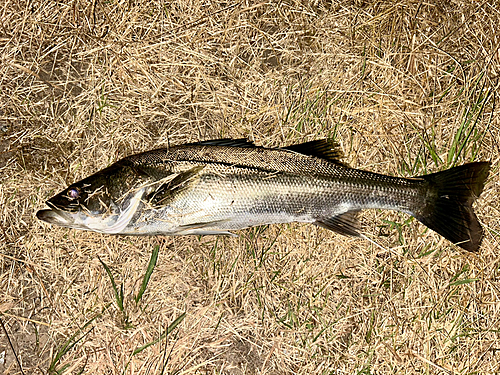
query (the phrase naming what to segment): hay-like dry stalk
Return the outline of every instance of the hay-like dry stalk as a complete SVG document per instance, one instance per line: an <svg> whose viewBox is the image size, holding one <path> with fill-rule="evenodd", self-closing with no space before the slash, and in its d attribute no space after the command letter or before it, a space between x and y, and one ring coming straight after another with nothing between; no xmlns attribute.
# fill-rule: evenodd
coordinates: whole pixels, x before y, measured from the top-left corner
<svg viewBox="0 0 500 375"><path fill-rule="evenodd" d="M49 369L66 373L124 374L236 374L386 374L390 373L491 374L500 372L499 203L500 119L496 94L500 69L500 15L496 1L411 2L349 1L300 1L223 3L191 1L42 1L3 0L0 13L0 313L25 372L45 374ZM475 159L493 161L489 182L475 208L487 232L479 254L466 254L404 215L384 212L364 212L364 233L377 243L344 237L309 225L285 225L243 230L238 237L124 238L50 227L36 220L34 213L44 205L44 201L72 182L94 172L127 155L157 147L219 137L247 137L264 146L280 146L330 136L337 137L351 166L402 176L426 173ZM6 352L0 372L20 373L4 334L0 332L0 352ZM151 252L158 245L161 252L142 299L136 303ZM124 313L118 308L111 282L99 258L106 264L124 293Z"/></svg>

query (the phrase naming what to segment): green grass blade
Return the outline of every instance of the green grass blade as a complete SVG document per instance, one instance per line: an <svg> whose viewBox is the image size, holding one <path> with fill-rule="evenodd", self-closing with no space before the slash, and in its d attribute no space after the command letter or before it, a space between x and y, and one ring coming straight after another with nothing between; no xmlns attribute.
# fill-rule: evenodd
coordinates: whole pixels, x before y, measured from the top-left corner
<svg viewBox="0 0 500 375"><path fill-rule="evenodd" d="M79 329L67 340L59 347L56 354L53 358L49 366L48 371L49 374L59 374L63 373L68 366L64 366L60 369L56 369L57 365L63 356L69 351L80 341L92 331L94 327L90 328L86 333L82 334L80 338L76 339L79 334L83 331L96 319L103 314L99 314L93 318L86 322L83 327Z"/></svg>
<svg viewBox="0 0 500 375"><path fill-rule="evenodd" d="M475 282L479 280L480 279L474 278L470 278L472 279L468 279L458 280L449 284L449 286L455 286L467 284Z"/></svg>
<svg viewBox="0 0 500 375"><path fill-rule="evenodd" d="M121 286L120 291L118 289L113 276L109 268L102 260L99 256L97 256L99 260L105 269L111 281L112 286L114 290L115 296L116 301L119 308L122 312L124 311L124 307L123 303L124 295L123 285Z"/></svg>
<svg viewBox="0 0 500 375"><path fill-rule="evenodd" d="M140 347L135 350L132 354L132 356L137 354L141 352L151 346L154 345L163 339L170 333L183 321L186 316L186 312L184 312L171 323L165 332L164 332L156 339L151 342Z"/></svg>
<svg viewBox="0 0 500 375"><path fill-rule="evenodd" d="M145 274L142 283L141 287L135 299L136 304L140 301L146 289L156 264L158 256L159 250L159 245L155 246L152 252L150 260Z"/></svg>
<svg viewBox="0 0 500 375"><path fill-rule="evenodd" d="M478 125L483 116L492 96L494 97L494 91L490 89L485 89L486 83L483 79L485 74L481 74L474 84L476 90L466 103L466 107L463 112L462 122L456 132L448 152L447 161L447 166L453 166L462 157L467 160L469 150L474 158L478 151L486 133L488 131L489 125L484 130L480 130ZM483 80L481 87L480 80Z"/></svg>

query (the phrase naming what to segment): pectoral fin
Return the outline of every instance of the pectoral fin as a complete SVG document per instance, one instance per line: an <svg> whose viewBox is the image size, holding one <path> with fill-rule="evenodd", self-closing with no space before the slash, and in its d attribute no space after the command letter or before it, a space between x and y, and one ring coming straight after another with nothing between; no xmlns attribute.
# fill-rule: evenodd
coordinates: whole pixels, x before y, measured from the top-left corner
<svg viewBox="0 0 500 375"><path fill-rule="evenodd" d="M220 229L216 229L220 224L228 221L229 219L225 220L218 220L206 222L195 223L179 226L179 230L175 235L225 235L232 236L236 237L236 235L226 230Z"/></svg>
<svg viewBox="0 0 500 375"><path fill-rule="evenodd" d="M352 236L359 237L361 236L359 232L360 228L359 222L357 216L358 210L352 210L336 216L329 218L317 220L314 224L347 236Z"/></svg>
<svg viewBox="0 0 500 375"><path fill-rule="evenodd" d="M144 198L146 201L153 206L163 206L176 194L187 188L193 184L197 179L198 173L204 168L203 164L202 166L197 166L185 171L178 173L177 176L165 180L165 182L160 184L154 191Z"/></svg>

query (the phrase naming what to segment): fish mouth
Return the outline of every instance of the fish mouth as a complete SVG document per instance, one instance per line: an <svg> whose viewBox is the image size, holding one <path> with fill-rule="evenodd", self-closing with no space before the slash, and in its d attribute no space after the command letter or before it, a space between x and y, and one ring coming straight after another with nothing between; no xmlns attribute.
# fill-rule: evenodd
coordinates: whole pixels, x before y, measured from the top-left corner
<svg viewBox="0 0 500 375"><path fill-rule="evenodd" d="M47 205L52 208L48 209L39 210L36 214L37 218L48 223L66 227L71 226L74 222L73 216L69 213L59 209L49 202L47 202Z"/></svg>

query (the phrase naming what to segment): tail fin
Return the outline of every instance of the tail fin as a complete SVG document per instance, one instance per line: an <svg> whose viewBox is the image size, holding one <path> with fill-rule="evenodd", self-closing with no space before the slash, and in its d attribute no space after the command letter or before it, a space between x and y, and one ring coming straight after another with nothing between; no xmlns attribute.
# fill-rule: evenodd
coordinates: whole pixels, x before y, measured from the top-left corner
<svg viewBox="0 0 500 375"><path fill-rule="evenodd" d="M478 250L483 236L483 230L472 208L472 204L481 193L489 173L490 162L476 162L456 167L440 172L420 177L428 183L428 192L426 198L426 206L422 209L416 211L414 216L421 222L447 239L466 250L474 252Z"/></svg>

